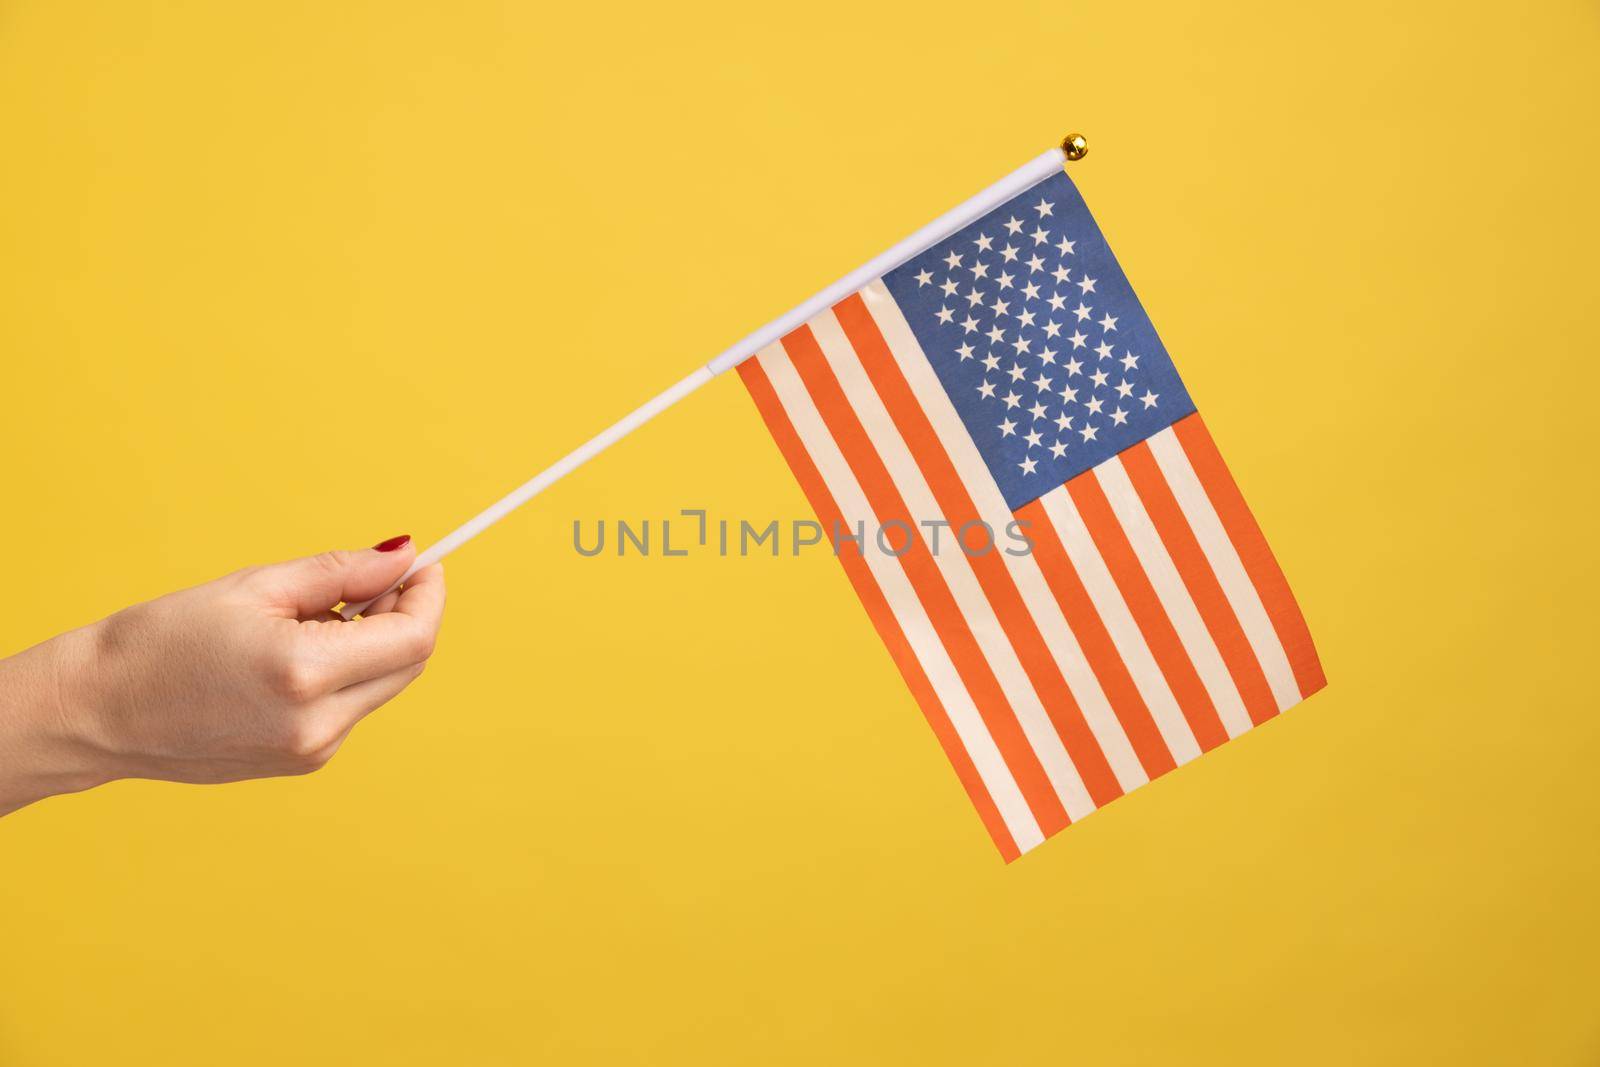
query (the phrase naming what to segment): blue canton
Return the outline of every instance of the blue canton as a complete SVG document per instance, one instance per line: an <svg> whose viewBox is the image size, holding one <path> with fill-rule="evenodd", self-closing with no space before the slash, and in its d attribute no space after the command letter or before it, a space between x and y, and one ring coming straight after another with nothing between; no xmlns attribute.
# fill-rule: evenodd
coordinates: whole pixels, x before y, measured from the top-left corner
<svg viewBox="0 0 1600 1067"><path fill-rule="evenodd" d="M884 279L1012 509L1016 509L1193 412L1195 408L1155 330L1080 195L1064 172L1049 178L889 273Z"/></svg>

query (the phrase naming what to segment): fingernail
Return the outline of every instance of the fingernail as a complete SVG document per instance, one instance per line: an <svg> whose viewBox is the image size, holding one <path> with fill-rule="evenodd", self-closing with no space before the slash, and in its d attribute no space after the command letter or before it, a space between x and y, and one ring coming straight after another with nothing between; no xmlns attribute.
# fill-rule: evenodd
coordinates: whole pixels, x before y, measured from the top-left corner
<svg viewBox="0 0 1600 1067"><path fill-rule="evenodd" d="M410 534L396 536L383 541L373 546L374 549L379 552L390 552L395 551L403 547L411 541Z"/></svg>

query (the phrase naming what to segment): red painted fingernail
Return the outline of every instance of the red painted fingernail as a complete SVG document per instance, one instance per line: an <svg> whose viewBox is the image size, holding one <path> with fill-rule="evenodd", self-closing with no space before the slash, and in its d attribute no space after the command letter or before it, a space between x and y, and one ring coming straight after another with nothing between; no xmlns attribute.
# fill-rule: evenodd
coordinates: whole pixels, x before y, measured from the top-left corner
<svg viewBox="0 0 1600 1067"><path fill-rule="evenodd" d="M383 552L391 552L400 549L410 542L410 534L392 537L373 546L376 551Z"/></svg>

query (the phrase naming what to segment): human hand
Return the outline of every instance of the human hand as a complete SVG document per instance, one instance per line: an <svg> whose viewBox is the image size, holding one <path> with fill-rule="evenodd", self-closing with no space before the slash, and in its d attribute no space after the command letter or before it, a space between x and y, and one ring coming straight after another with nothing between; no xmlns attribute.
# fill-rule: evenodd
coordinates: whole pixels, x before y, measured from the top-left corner
<svg viewBox="0 0 1600 1067"><path fill-rule="evenodd" d="M329 611L336 604L375 597L401 576L416 555L408 537L366 550L330 553L242 571L138 605L0 662L0 814L45 795L130 777L209 783L310 772L330 759L356 724L415 680L434 649L445 601L442 567L427 567L351 622Z"/></svg>

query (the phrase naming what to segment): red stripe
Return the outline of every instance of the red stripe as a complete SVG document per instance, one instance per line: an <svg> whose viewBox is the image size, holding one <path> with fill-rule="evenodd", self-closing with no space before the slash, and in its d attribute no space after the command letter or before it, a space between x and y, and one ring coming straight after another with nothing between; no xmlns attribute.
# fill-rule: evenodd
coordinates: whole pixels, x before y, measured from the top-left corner
<svg viewBox="0 0 1600 1067"><path fill-rule="evenodd" d="M899 560L1046 837L1065 827L1070 820L961 612L921 537L913 536ZM784 338L783 345L830 433L860 485L880 525L896 520L916 531L916 523L829 368L809 328L804 325Z"/></svg>
<svg viewBox="0 0 1600 1067"><path fill-rule="evenodd" d="M1263 669L1215 574L1146 442L1141 442L1121 452L1119 459L1183 582L1242 699L1253 723L1259 725L1279 712Z"/></svg>
<svg viewBox="0 0 1600 1067"><path fill-rule="evenodd" d="M966 558L1096 806L1102 806L1122 794L1119 784L998 550ZM833 308L840 325L934 496L945 519L957 531L982 517L859 294L850 296Z"/></svg>
<svg viewBox="0 0 1600 1067"><path fill-rule="evenodd" d="M999 851L1008 863L1021 854L999 811L864 559L858 554L846 551L837 554L857 595L924 714ZM829 529L842 529L846 525L841 512L783 410L780 401L756 358L740 364L738 370L779 448L822 524Z"/></svg>
<svg viewBox="0 0 1600 1067"><path fill-rule="evenodd" d="M1266 610L1289 661L1302 699L1326 686L1326 679L1307 626L1290 588L1266 540L1204 424L1197 412L1174 424L1174 430Z"/></svg>
<svg viewBox="0 0 1600 1067"><path fill-rule="evenodd" d="M1197 672L1091 469L1066 482L1067 490L1169 686L1202 751L1207 751L1227 740L1228 735Z"/></svg>
<svg viewBox="0 0 1600 1067"><path fill-rule="evenodd" d="M1117 649L1042 505L1036 499L1015 512L1027 525L1027 531L1034 544L1033 555L1138 756L1147 775L1152 779L1175 767L1175 761Z"/></svg>

